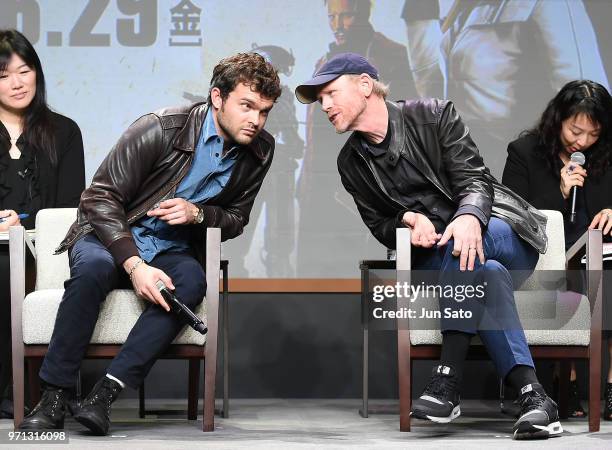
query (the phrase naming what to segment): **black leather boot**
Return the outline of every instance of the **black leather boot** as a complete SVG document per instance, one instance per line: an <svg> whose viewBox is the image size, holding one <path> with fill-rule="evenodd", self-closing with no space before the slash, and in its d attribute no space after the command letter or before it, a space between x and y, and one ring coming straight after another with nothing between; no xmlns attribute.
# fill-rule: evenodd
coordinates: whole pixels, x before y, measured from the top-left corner
<svg viewBox="0 0 612 450"><path fill-rule="evenodd" d="M41 399L34 409L25 418L19 428L21 430L41 430L64 429L64 420L67 409L69 394L67 389L54 386L44 385Z"/></svg>
<svg viewBox="0 0 612 450"><path fill-rule="evenodd" d="M122 389L118 383L105 376L99 380L82 404L78 412L74 415L74 419L92 431L95 435L104 435L108 434L110 423L110 411L112 402L116 399Z"/></svg>

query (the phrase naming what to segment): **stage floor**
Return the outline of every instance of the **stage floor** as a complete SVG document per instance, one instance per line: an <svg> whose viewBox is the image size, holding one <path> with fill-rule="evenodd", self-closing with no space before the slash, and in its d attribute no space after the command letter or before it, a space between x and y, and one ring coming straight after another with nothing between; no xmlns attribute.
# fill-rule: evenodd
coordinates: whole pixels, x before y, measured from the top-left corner
<svg viewBox="0 0 612 450"><path fill-rule="evenodd" d="M190 422L179 410L186 407L186 402L163 400L147 400L147 410L173 408L173 413L160 415L150 414L144 419L138 419L137 399L119 399L113 407L111 433L108 437L89 436L79 424L70 418L66 423L70 443L54 447L92 450L113 448L122 449L161 449L205 448L226 449L243 448L254 449L323 448L328 449L351 448L404 448L408 447L457 449L498 448L523 446L562 449L612 448L612 422L603 422L599 433L589 433L586 419L572 419L561 422L565 430L563 436L533 443L513 441L509 438L514 419L499 412L498 402L462 401L462 416L451 424L443 425L413 420L413 432L399 433L399 416L391 411L397 409L397 402L372 401L371 406L388 412L371 414L368 419L360 417L357 411L360 404L358 400L326 400L281 399L231 400L230 419L216 418L216 430L212 433L203 433L201 420ZM8 432L12 430L12 421L0 419L0 445L7 444L16 449L41 448L42 442L29 444L24 442L17 445L8 441Z"/></svg>

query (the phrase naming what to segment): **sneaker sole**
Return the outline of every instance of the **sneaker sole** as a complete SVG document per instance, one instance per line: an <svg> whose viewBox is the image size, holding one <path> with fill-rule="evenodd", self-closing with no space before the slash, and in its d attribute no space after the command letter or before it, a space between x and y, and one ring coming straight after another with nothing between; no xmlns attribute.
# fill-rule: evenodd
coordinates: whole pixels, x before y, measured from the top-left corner
<svg viewBox="0 0 612 450"><path fill-rule="evenodd" d="M432 416L417 410L412 412L411 411L411 416L419 419L428 420L437 423L449 423L455 419L460 416L461 412L460 409L460 405L456 405L453 409L450 415L445 417L436 416Z"/></svg>
<svg viewBox="0 0 612 450"><path fill-rule="evenodd" d="M547 426L533 424L529 422L524 422L520 424L513 434L513 439L517 440L540 439L546 439L563 433L563 429L559 421L551 423Z"/></svg>

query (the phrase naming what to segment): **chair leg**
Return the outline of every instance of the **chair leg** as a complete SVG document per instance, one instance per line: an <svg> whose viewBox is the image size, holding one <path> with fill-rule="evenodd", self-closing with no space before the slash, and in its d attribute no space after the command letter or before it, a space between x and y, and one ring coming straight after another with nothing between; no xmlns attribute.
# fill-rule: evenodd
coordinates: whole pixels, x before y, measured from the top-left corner
<svg viewBox="0 0 612 450"><path fill-rule="evenodd" d="M368 402L369 404L369 347L368 328L363 328L362 353L362 407L360 411L360 415L364 418L368 418L369 407Z"/></svg>
<svg viewBox="0 0 612 450"><path fill-rule="evenodd" d="M145 384L144 379L141 385L140 385L138 390L139 398L139 418L143 419L146 415L145 400Z"/></svg>
<svg viewBox="0 0 612 450"><path fill-rule="evenodd" d="M228 278L227 266L223 272L223 351L223 403L222 418L229 418L229 359L230 355L229 340L229 303Z"/></svg>
<svg viewBox="0 0 612 450"><path fill-rule="evenodd" d="M40 400L40 381L38 375L43 361L39 358L32 358L28 360L28 367L27 371L28 377L29 399L30 408L33 409Z"/></svg>
<svg viewBox="0 0 612 450"><path fill-rule="evenodd" d="M200 376L200 359L189 359L189 370L188 393L188 420L197 420L198 393L198 384Z"/></svg>
<svg viewBox="0 0 612 450"><path fill-rule="evenodd" d="M411 375L412 363L410 353L410 330L398 330L398 375L399 389L400 411L400 432L409 432L411 428L410 412L411 408Z"/></svg>
<svg viewBox="0 0 612 450"><path fill-rule="evenodd" d="M601 399L601 351L596 351L591 353L589 360L589 406L588 410L589 414L589 432L598 432L600 429L600 421L601 407L600 403Z"/></svg>
<svg viewBox="0 0 612 450"><path fill-rule="evenodd" d="M570 360L565 359L560 362L559 383L559 417L562 419L568 419L568 408L569 388L569 384L571 364Z"/></svg>

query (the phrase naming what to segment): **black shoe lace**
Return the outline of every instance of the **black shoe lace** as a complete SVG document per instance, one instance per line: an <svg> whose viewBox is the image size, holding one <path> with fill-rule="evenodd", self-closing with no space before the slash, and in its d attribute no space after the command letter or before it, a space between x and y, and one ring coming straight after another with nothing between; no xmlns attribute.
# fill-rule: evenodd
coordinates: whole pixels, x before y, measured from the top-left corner
<svg viewBox="0 0 612 450"><path fill-rule="evenodd" d="M55 416L58 410L64 403L59 401L62 400L62 392L59 390L44 390L43 393L42 398L39 404L41 408L37 408L35 410L42 409L45 415L51 416Z"/></svg>
<svg viewBox="0 0 612 450"><path fill-rule="evenodd" d="M521 415L532 410L537 409L542 407L546 399L546 395L541 393L537 391L532 391L521 396L518 401L521 408Z"/></svg>
<svg viewBox="0 0 612 450"><path fill-rule="evenodd" d="M428 395L438 399L443 398L449 398L451 393L455 391L457 386L457 381L455 377L443 376L439 374L434 374L425 389L423 393L424 395Z"/></svg>
<svg viewBox="0 0 612 450"><path fill-rule="evenodd" d="M99 388L95 390L92 396L87 399L85 403L88 405L93 405L97 403L104 403L107 410L110 410L111 405L119 390L110 383L105 381L101 383Z"/></svg>

